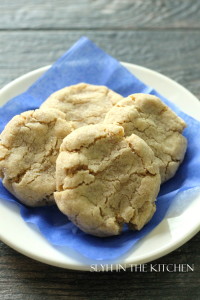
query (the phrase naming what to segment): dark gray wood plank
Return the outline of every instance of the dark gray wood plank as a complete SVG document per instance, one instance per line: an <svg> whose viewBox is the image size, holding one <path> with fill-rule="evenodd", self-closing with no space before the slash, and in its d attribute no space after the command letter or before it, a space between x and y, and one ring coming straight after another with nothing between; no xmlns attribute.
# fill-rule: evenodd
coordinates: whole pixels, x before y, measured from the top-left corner
<svg viewBox="0 0 200 300"><path fill-rule="evenodd" d="M200 31L190 30L184 32L179 30L171 31L151 31L146 30L138 31L130 31L126 32L117 30L119 31L88 31L86 35L95 42L102 48L110 54L120 60L144 66L158 71L168 76L182 84L200 98L200 87L199 83L200 71ZM10 32L0 32L0 87L3 87L6 83L27 72L32 70L52 63L70 47L83 33L79 31L26 31L20 32L16 31Z"/></svg>
<svg viewBox="0 0 200 300"><path fill-rule="evenodd" d="M200 255L198 245L200 241L200 234L180 248L168 255L153 262L155 264L194 264L194 272L181 273L179 272L174 273L164 272L157 273L153 272L141 273L135 273L130 271L117 273L117 272L104 273L84 272L60 269L43 264L30 259L16 252L2 243L0 243L0 299L3 300L34 300L77 299L141 299L145 300L158 299L174 300L181 299L199 299L200 269Z"/></svg>
<svg viewBox="0 0 200 300"><path fill-rule="evenodd" d="M36 0L33 1L29 0L4 0L0 2L0 29L34 29L81 29L111 29L156 28L200 28L200 1L196 0L119 0L66 0L48 0L50 1Z"/></svg>

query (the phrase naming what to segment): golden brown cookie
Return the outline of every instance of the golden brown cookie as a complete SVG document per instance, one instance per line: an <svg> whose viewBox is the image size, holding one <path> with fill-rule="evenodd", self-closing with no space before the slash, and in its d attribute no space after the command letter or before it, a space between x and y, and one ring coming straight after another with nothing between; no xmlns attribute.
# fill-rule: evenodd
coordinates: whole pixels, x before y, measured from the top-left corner
<svg viewBox="0 0 200 300"><path fill-rule="evenodd" d="M55 165L61 143L64 137L71 132L72 128L71 124L65 120L65 116L62 112L51 109L44 110L39 109L34 111L28 111L16 116L7 124L0 137L0 175L3 179L3 185L23 203L29 206L40 206L53 203L54 199L53 194L56 188L55 177Z"/></svg>
<svg viewBox="0 0 200 300"><path fill-rule="evenodd" d="M125 132L125 136L129 136L133 133L141 137L151 148L153 150L160 168L161 180L163 182L173 177L184 157L187 145L187 140L181 133L186 126L185 122L179 117L156 96L143 94L133 94L117 103L107 114L105 118L104 123L108 124L109 123L123 126Z"/></svg>
<svg viewBox="0 0 200 300"><path fill-rule="evenodd" d="M125 139L123 127L109 124L98 124L85 126L75 130L64 139L61 146L61 150L56 163L56 179L57 191L54 195L58 208L75 224L85 232L94 235L102 237L116 235L120 234L124 223L129 224L131 228L139 230L150 220L155 211L155 202L160 186L160 179L159 168L155 162L155 158L152 150L144 141L134 134Z"/></svg>
<svg viewBox="0 0 200 300"><path fill-rule="evenodd" d="M118 94L104 86L99 86L83 83L79 84L73 85L59 90L51 95L41 106L41 108L54 108L59 110L65 113L67 121L73 121L76 128L86 125L91 124L102 123L106 114L110 109L114 105L124 97Z"/></svg>

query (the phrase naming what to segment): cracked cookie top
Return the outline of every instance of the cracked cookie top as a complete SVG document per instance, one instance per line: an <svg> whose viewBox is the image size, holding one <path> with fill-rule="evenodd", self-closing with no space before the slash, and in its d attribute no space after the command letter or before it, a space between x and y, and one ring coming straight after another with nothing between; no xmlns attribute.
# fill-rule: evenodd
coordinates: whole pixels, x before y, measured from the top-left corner
<svg viewBox="0 0 200 300"><path fill-rule="evenodd" d="M160 184L160 178L159 169L155 161L155 157L150 147L140 138L133 134L125 139L124 135L124 131L123 127L110 124L99 124L95 125L90 125L79 128L68 135L63 141L56 164L56 178L57 192L54 193L55 200L59 209L73 222L81 229L87 233L98 236L110 236L120 234L124 223L128 224L133 229L140 230L151 218L155 211L155 200L159 190Z"/></svg>
<svg viewBox="0 0 200 300"><path fill-rule="evenodd" d="M6 126L0 136L0 177L2 177L4 186L23 203L29 206L39 206L48 204L54 202L53 191L54 193L56 185L55 180L55 165L61 143L64 137L72 131L72 127L70 123L65 120L65 114L59 111L52 109L47 109L45 110L39 109L34 111L28 111L14 117Z"/></svg>
<svg viewBox="0 0 200 300"><path fill-rule="evenodd" d="M151 148L153 150L160 168L161 180L163 182L173 177L184 157L187 145L187 140L181 133L186 126L185 122L179 117L156 96L143 94L133 94L117 103L107 114L103 123L109 123L123 126L125 132L125 136L129 136L134 133L141 137Z"/></svg>
<svg viewBox="0 0 200 300"><path fill-rule="evenodd" d="M124 97L118 94L104 86L99 86L83 83L79 84L73 85L59 90L51 95L41 106L41 108L54 108L64 112L66 116L66 120L73 121L76 128L86 125L91 124L95 124L103 122L105 115L109 110L114 105Z"/></svg>

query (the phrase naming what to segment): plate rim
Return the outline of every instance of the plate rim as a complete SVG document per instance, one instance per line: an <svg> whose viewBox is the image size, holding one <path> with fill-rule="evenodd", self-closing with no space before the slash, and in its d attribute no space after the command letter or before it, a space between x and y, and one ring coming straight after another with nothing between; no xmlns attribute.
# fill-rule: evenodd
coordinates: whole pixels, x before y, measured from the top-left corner
<svg viewBox="0 0 200 300"><path fill-rule="evenodd" d="M150 262L154 260L162 257L172 252L190 240L193 236L197 234L199 230L198 226L195 228L191 229L189 233L188 233L183 237L179 239L176 243L172 241L171 243L167 244L168 247L164 246L158 250L153 252L150 257L145 257L140 260L137 264L141 264ZM22 254L37 261L50 265L59 267L67 269L70 269L82 271L89 271L88 265L64 265L52 260L46 259L43 257L38 257L37 255L33 255L28 253L24 250L11 242L4 237L1 236L1 241L3 242L13 249ZM196 103L200 108L200 103L197 97L188 90L183 86L177 82L170 78L158 72L148 68L134 64L125 62L121 62L121 64L130 70L130 68L135 67L143 72L147 72L163 78L165 80L174 85L174 83L178 87L182 89L185 93L189 93L193 98ZM24 74L18 77L10 82L0 89L0 96L5 92L11 88L12 89L21 82L30 78L39 73L38 79L45 71L47 71L52 65L47 65L31 71ZM125 262L126 263L119 264L123 266L130 263ZM102 261L96 261L98 265Z"/></svg>

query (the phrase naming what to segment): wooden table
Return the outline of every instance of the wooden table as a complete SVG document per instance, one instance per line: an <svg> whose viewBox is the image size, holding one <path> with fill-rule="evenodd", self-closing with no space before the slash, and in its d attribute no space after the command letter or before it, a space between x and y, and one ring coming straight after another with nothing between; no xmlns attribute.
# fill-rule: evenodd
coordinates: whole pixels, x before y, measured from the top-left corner
<svg viewBox="0 0 200 300"><path fill-rule="evenodd" d="M99 46L119 60L137 64L156 70L168 76L182 84L200 98L200 1L196 0L107 0L54 0L45 1L41 0L12 0L6 1L0 0L0 87L26 72L52 63L80 37L85 34ZM200 256L199 252L200 238L199 233L187 243L172 253L154 262L164 264L194 264L195 268L194 272L180 273L159 272L135 273L129 271L117 273L96 273L71 271L49 266L32 260L14 251L0 242L0 300L59 299L170 299L200 299L199 287L200 279Z"/></svg>

